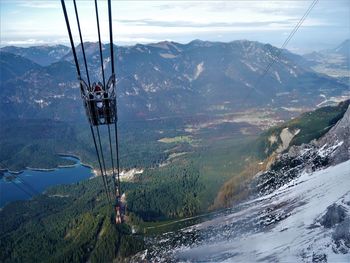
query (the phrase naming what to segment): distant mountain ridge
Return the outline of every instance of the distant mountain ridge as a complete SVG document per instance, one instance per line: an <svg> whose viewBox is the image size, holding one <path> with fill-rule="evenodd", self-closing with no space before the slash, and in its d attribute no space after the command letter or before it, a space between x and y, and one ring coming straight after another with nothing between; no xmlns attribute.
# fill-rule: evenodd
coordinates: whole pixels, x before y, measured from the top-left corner
<svg viewBox="0 0 350 263"><path fill-rule="evenodd" d="M42 66L46 66L58 61L67 53L70 51L70 48L66 46L62 45L55 45L51 46L45 45L41 45L43 46L35 46L24 48L25 47L7 46L0 49L0 50L6 52L15 54L31 60L36 63Z"/></svg>
<svg viewBox="0 0 350 263"><path fill-rule="evenodd" d="M6 52L0 51L0 83L4 83L9 80L17 78L21 76L28 71L32 70L36 70L40 68L40 66L36 63L31 60L25 58L21 56Z"/></svg>
<svg viewBox="0 0 350 263"><path fill-rule="evenodd" d="M195 40L187 44L182 44L166 41L145 45L138 44L134 46L115 48L120 114L126 118L164 116L177 114L220 113L231 112L239 109L267 104L296 107L304 105L315 105L324 99L320 95L328 97L338 95L347 90L347 86L332 78L317 73L303 64L304 58L286 51L281 58L270 70L263 79L259 79L265 68L279 54L279 49L268 44L244 40L233 41L228 43ZM30 69L21 76L9 79L0 84L12 86L11 96L2 90L0 94L0 106L4 111L4 116L13 118L31 116L48 117L56 119L79 118L84 114L79 97L78 84L71 52L58 45L56 53L62 55L59 61L44 67ZM85 46L88 59L89 72L93 81L101 80L100 60L97 43L86 42ZM103 46L104 66L108 77L110 67L109 44ZM81 62L82 60L80 45L76 49ZM20 50L25 53L35 49L35 47ZM10 103L15 100L20 102L16 104ZM84 77L84 67L81 72Z"/></svg>
<svg viewBox="0 0 350 263"><path fill-rule="evenodd" d="M344 82L348 84L350 65L350 39L347 39L340 44L336 47L332 49L324 50L317 52L313 52L309 54L304 55L305 59L308 61L308 65L318 72L326 74L335 77L345 78Z"/></svg>
<svg viewBox="0 0 350 263"><path fill-rule="evenodd" d="M350 39L348 39L346 40L339 45L339 46L334 49L334 52L341 54L348 57L349 59L350 55Z"/></svg>

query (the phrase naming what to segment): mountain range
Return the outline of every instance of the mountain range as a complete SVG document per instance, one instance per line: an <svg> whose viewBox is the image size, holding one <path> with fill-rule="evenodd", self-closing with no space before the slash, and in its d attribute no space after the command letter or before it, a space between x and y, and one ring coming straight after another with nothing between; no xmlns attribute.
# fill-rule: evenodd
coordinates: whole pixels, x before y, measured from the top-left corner
<svg viewBox="0 0 350 263"><path fill-rule="evenodd" d="M310 67L319 72L335 77L342 78L346 84L348 82L350 77L349 73L350 61L350 39L347 39L335 48L326 50L322 50L318 52L313 52L304 56L307 60Z"/></svg>
<svg viewBox="0 0 350 263"><path fill-rule="evenodd" d="M121 118L145 118L180 115L225 113L265 105L273 107L291 107L314 106L328 98L341 95L348 91L348 85L335 78L317 72L312 69L306 58L285 50L279 60L275 63L262 79L262 74L269 63L274 60L281 50L270 45L252 41L242 40L226 43L195 40L187 44L182 44L166 41L152 44L123 47L115 46L115 56L117 71L119 110ZM72 120L81 119L83 114L75 68L69 48L62 46L40 46L27 48L5 47L1 49L1 83L0 99L1 119L16 118L48 118L60 120ZM85 46L90 76L93 81L101 80L101 71L97 43L86 42ZM110 73L109 44L103 46L104 66L107 77ZM78 45L77 50L79 59L82 63L81 49Z"/></svg>
<svg viewBox="0 0 350 263"><path fill-rule="evenodd" d="M62 45L55 45L51 46L45 45L41 45L43 46L39 46L27 47L28 48L12 46L3 47L1 50L2 51L18 55L33 61L34 62L42 66L47 66L55 62L58 62L63 56L69 52L69 47Z"/></svg>
<svg viewBox="0 0 350 263"><path fill-rule="evenodd" d="M339 57L341 61L342 62L338 64L339 67L343 67L345 68L349 66L350 60L350 39L344 40L341 44L336 47L332 49L322 50L318 52L313 52L309 54L306 54L304 57L312 61L315 60L325 59L325 58L333 55Z"/></svg>

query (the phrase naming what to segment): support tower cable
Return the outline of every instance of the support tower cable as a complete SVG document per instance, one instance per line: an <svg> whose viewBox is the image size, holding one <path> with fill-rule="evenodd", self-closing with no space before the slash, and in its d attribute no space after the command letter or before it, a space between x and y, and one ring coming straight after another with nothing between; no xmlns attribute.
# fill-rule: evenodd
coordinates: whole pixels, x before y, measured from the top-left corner
<svg viewBox="0 0 350 263"><path fill-rule="evenodd" d="M84 44L81 31L80 23L78 13L76 2L76 0L73 0L75 13L76 17L77 24L79 33L81 48L83 56L85 68L87 79L89 87L91 86L89 74L88 69L86 56L85 51Z"/></svg>
<svg viewBox="0 0 350 263"><path fill-rule="evenodd" d="M258 91L257 89L261 82L274 64L279 60L281 55L288 44L295 34L299 29L300 28L307 17L318 2L320 0L313 0L313 1L308 8L304 14L300 19L288 36L278 51L276 56L272 58L272 59L263 71L263 72L257 79L252 89L251 90L243 100L242 104L243 106L250 96L251 96L252 90ZM262 92L261 95L265 95Z"/></svg>
<svg viewBox="0 0 350 263"><path fill-rule="evenodd" d="M80 82L80 88L82 97L84 98L86 92L83 87L83 81L81 77L80 67L79 64L75 48L74 41L72 36L71 29L64 0L61 0L61 3L66 23L67 29L69 36L70 42L75 63L77 72L78 78ZM90 128L94 143L96 153L99 164L101 174L103 181L106 194L108 202L110 203L111 202L108 189L106 174L103 170L102 168L100 156L97 145L96 140L95 134L92 126L90 122ZM75 0L73 0L75 11L78 27L81 44L82 51L83 53L85 66L86 68L86 72L89 84L89 88L90 86L90 81L88 73L88 69L86 59L85 50L83 44L82 36L80 26L77 8ZM90 116L92 111L89 105L87 106ZM100 148L102 149L100 140L99 139ZM100 139L100 136L98 136L99 138ZM102 152L100 153L103 154Z"/></svg>

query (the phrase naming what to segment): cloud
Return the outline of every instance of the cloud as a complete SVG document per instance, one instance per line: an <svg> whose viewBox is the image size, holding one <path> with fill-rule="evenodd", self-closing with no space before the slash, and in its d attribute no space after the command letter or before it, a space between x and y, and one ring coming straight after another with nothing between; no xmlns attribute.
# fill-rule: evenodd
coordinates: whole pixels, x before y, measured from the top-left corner
<svg viewBox="0 0 350 263"><path fill-rule="evenodd" d="M26 8L45 9L57 9L62 7L58 1L50 1L38 0L36 1L23 1L17 2L17 6ZM9 0L8 2L10 2Z"/></svg>
<svg viewBox="0 0 350 263"><path fill-rule="evenodd" d="M143 43L147 43L160 42L165 40L162 38L152 38L142 37L138 36L140 37L121 37L117 38L119 44L128 44Z"/></svg>
<svg viewBox="0 0 350 263"><path fill-rule="evenodd" d="M155 31L173 31L177 29L181 31L188 29L192 29L194 31L210 31L219 29L220 30L236 31L239 30L253 30L255 29L261 31L261 30L266 31L280 29L280 30L293 28L299 22L299 18L289 18L282 20L258 21L257 22L253 21L239 22L241 21L233 22L209 22L209 23L189 21L180 20L174 21L169 21L149 19L116 19L115 21L120 24L124 28L132 28L137 31L140 30L148 31L149 29ZM304 27L325 26L332 25L326 22L316 19L309 19L303 23Z"/></svg>
<svg viewBox="0 0 350 263"><path fill-rule="evenodd" d="M148 4L143 4L138 7L136 5L132 12L120 12L116 20L124 26L143 27L192 28L201 28L205 27L212 28L221 27L219 28L230 27L247 27L247 29L261 27L271 27L289 28L294 27L306 10L310 3L305 1L287 1L283 0L275 1L241 1L200 1L176 2L167 1L161 4ZM310 15L305 22L304 26L323 26L331 24L323 16L313 17Z"/></svg>
<svg viewBox="0 0 350 263"><path fill-rule="evenodd" d="M228 41L241 38L261 41L279 45L285 38L294 27L310 5L311 1L268 0L264 1L253 0L216 1L218 0L176 1L153 0L148 1L112 0L113 23L115 42L124 43L138 43L156 42L166 39L183 42L197 38L205 40L217 40ZM22 45L59 42L68 43L68 37L59 0L1 0L1 29L2 44L7 43ZM348 36L349 25L348 27L350 0L339 0L335 1L323 0L318 3L307 18L293 39L302 43L306 38L316 42L327 41L332 42ZM93 1L77 0L84 41L96 41L97 37ZM99 6L102 40L108 41L108 22L106 1L98 1ZM73 36L78 37L72 1L66 0Z"/></svg>
<svg viewBox="0 0 350 263"><path fill-rule="evenodd" d="M136 19L116 19L117 22L129 25L140 26L144 26L167 27L182 27L180 28L187 27L193 28L200 27L198 28L209 27L207 28L214 27L245 27L243 26L252 27L262 26L277 25L277 24L282 26L285 25L296 24L298 19L289 19L278 21L273 20L269 21L253 22L220 22L204 23L189 21L180 21L182 20L174 21L166 21L162 20L144 19L140 20Z"/></svg>
<svg viewBox="0 0 350 263"><path fill-rule="evenodd" d="M29 45L39 45L44 44L47 42L41 39L24 39L22 40L16 40L2 41L1 45L24 45L22 46Z"/></svg>

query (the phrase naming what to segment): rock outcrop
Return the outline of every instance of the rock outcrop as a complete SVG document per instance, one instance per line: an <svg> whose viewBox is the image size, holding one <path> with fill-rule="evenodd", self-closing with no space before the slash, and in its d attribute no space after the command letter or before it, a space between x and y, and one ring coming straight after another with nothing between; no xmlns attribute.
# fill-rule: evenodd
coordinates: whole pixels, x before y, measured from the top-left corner
<svg viewBox="0 0 350 263"><path fill-rule="evenodd" d="M288 151L280 154L279 155L268 171L262 172L256 176L251 185L251 189L259 195L262 195L270 193L299 176L304 172L311 172L329 167L343 162L350 159L350 106L349 106L343 117L322 137L307 144L303 144L300 146L291 146Z"/></svg>
<svg viewBox="0 0 350 263"><path fill-rule="evenodd" d="M330 146L342 142L340 146L335 149L334 154L330 157L330 161L332 165L340 163L350 159L350 106L349 106L342 119L328 132L321 138L317 141L317 145L321 147L325 145Z"/></svg>

